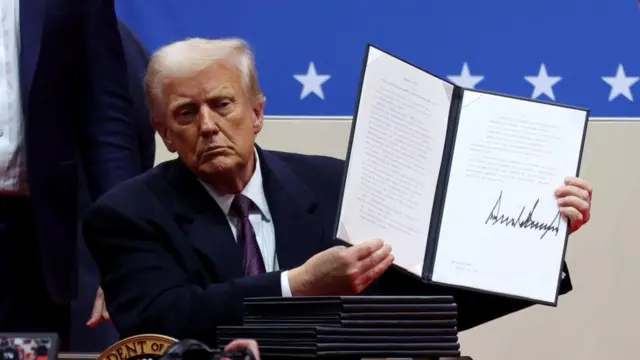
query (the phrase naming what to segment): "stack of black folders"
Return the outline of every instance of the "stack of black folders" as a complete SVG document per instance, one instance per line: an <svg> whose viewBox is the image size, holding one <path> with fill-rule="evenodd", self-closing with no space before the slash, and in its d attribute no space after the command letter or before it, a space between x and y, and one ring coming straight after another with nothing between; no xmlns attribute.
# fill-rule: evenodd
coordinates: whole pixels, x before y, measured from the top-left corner
<svg viewBox="0 0 640 360"><path fill-rule="evenodd" d="M460 357L457 327L457 306L451 296L326 296L326 297L256 298L245 299L244 325L240 326L220 326L217 331L218 345L223 347L234 339L247 338L258 341L261 359L312 358L345 359L406 358L423 358Z"/></svg>

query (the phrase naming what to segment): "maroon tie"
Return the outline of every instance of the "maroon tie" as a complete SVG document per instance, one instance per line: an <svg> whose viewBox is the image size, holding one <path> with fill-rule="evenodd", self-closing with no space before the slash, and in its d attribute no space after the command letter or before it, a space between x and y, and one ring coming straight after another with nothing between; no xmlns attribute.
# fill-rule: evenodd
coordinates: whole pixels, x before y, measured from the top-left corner
<svg viewBox="0 0 640 360"><path fill-rule="evenodd" d="M237 240L243 252L243 263L246 275L250 276L262 274L266 272L264 262L257 241L254 229L249 219L249 210L253 203L249 198L241 194L237 194L234 199L231 205L231 211L239 218L237 229Z"/></svg>

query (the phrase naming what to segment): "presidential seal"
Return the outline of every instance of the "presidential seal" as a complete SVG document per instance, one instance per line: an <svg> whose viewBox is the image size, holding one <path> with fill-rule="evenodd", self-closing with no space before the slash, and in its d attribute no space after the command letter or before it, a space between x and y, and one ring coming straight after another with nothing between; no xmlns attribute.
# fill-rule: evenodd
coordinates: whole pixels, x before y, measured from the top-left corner
<svg viewBox="0 0 640 360"><path fill-rule="evenodd" d="M145 334L143 335L138 335L126 338L112 345L98 356L97 360L156 360L166 352L169 347L178 342L176 339L162 335L152 334Z"/></svg>

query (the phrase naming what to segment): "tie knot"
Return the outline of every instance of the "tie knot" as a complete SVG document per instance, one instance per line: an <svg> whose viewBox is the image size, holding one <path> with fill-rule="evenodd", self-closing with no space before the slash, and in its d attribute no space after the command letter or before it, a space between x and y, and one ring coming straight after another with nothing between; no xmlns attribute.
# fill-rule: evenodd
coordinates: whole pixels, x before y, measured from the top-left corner
<svg viewBox="0 0 640 360"><path fill-rule="evenodd" d="M252 205L252 201L247 197L241 194L237 194L234 198L231 205L231 209L235 215L244 218L248 217L250 208Z"/></svg>

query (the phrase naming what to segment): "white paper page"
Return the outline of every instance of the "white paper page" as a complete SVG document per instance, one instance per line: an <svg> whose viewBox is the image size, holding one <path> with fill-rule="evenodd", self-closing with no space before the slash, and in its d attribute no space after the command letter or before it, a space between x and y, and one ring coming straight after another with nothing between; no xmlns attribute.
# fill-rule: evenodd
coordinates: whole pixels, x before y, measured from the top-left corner
<svg viewBox="0 0 640 360"><path fill-rule="evenodd" d="M436 186L441 164L453 86L406 63L374 48L370 48L352 143L346 183L344 191L337 237L352 244L356 244L379 237L392 246L395 264L421 276Z"/></svg>
<svg viewBox="0 0 640 360"><path fill-rule="evenodd" d="M586 111L565 108L465 90L449 180L432 279L435 281L551 302L555 300L558 279L567 229L567 220L560 215L554 191L563 184L565 176L575 176L578 165L586 117Z"/></svg>

